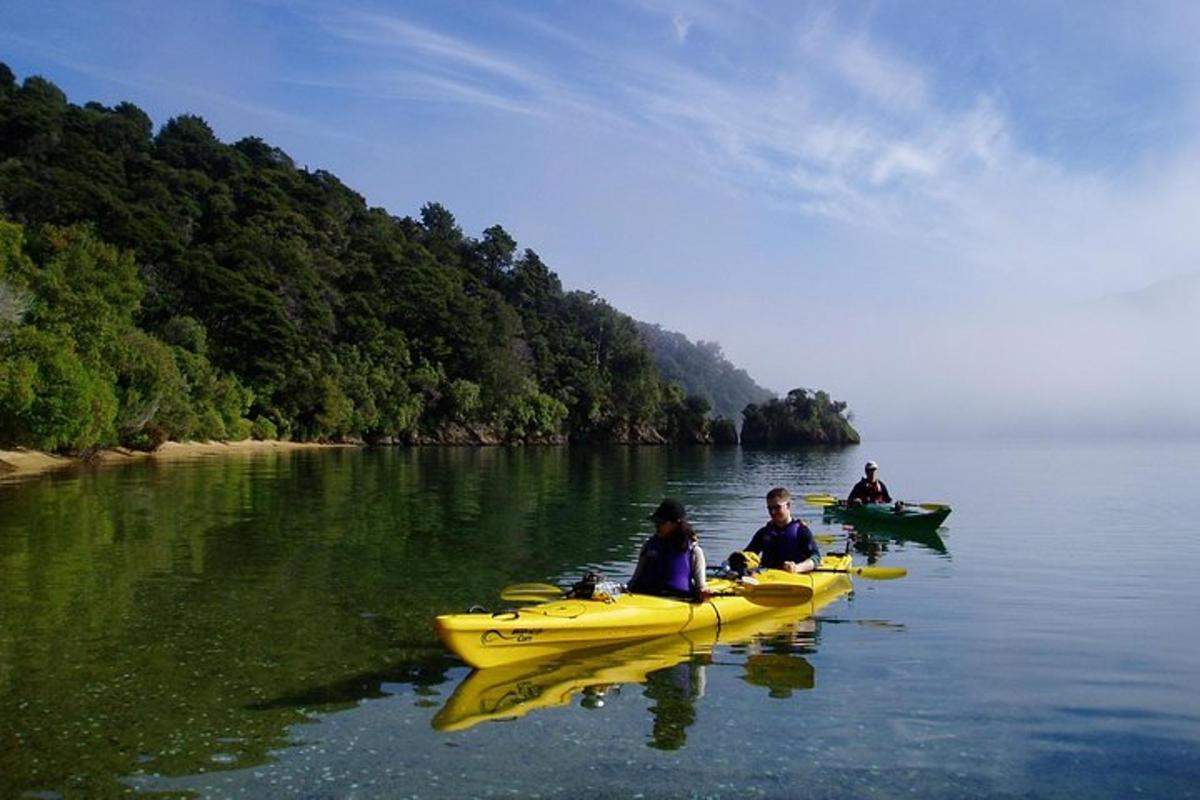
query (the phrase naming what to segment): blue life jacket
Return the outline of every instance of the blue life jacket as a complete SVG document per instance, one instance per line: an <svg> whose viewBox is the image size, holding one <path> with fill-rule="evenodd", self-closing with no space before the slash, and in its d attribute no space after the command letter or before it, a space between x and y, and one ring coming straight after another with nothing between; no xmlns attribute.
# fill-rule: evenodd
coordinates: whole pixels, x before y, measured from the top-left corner
<svg viewBox="0 0 1200 800"><path fill-rule="evenodd" d="M690 542L682 550L672 540L654 536L645 543L640 555L641 568L636 585L631 583L629 587L630 592L663 596L690 597L693 593L691 582L692 560L694 542Z"/></svg>
<svg viewBox="0 0 1200 800"><path fill-rule="evenodd" d="M820 555L809 531L806 536L801 531L808 531L800 520L794 519L782 529L777 529L770 523L756 533L749 547L744 549L761 552L761 566L765 568L781 568L785 561L800 563L809 558L819 561Z"/></svg>

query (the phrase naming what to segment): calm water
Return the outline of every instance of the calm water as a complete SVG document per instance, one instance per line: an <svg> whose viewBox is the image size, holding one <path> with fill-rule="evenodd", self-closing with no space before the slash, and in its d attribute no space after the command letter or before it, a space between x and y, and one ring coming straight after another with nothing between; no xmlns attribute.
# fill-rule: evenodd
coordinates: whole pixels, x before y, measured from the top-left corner
<svg viewBox="0 0 1200 800"><path fill-rule="evenodd" d="M991 443L881 444L843 450L772 452L714 449L336 450L90 470L0 484L0 797L107 797L140 792L211 797L827 797L1200 797L1200 623L1196 623L1200 536L1188 491L1200 469L1200 444ZM643 519L665 493L687 501L712 562L743 544L765 517L761 495L778 483L799 492L846 491L869 456L899 498L950 502L955 509L938 539L879 541L880 563L910 569L903 581L864 581L806 621L783 618L717 642L670 642L512 675L475 674L441 650L429 624L435 613L500 605L497 592L510 581L575 580L586 568L624 577L648 528ZM818 534L843 533L804 508Z"/></svg>

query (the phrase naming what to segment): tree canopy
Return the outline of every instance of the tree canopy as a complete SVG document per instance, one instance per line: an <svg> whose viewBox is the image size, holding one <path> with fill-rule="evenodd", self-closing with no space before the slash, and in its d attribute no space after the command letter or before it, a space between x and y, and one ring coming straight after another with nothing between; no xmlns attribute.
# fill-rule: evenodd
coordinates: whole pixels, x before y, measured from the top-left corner
<svg viewBox="0 0 1200 800"><path fill-rule="evenodd" d="M826 392L799 388L790 391L784 399L772 399L763 404L749 405L743 412L744 419L741 437L742 443L751 445L843 444L860 442L860 437L851 425L846 403L832 400Z"/></svg>
<svg viewBox="0 0 1200 800"><path fill-rule="evenodd" d="M674 338L675 355L666 355L640 325L593 293L565 290L554 271L497 224L477 238L465 235L448 208L431 201L414 217L397 217L371 206L327 171L298 168L286 153L253 136L227 145L196 115L175 116L156 132L149 116L130 103L73 105L51 81L31 76L21 83L0 63L0 443L76 451L116 443L150 448L167 439L287 438L309 440L516 442L564 441L709 441L712 408L729 415L742 397L761 400L761 389L721 357L718 346L700 344L709 361L680 357L687 349Z"/></svg>
<svg viewBox="0 0 1200 800"><path fill-rule="evenodd" d="M707 401L716 415L727 418L737 418L748 404L764 402L776 396L774 392L757 384L744 369L740 369L726 359L719 343L704 341L692 342L683 334L665 330L657 324L638 322L639 330L661 373L666 380L678 382L687 393L700 397Z"/></svg>

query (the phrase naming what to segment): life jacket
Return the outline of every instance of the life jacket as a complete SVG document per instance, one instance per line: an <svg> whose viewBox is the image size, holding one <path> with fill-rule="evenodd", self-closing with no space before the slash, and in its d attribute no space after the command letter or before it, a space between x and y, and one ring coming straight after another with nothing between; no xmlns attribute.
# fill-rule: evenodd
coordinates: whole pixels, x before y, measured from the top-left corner
<svg viewBox="0 0 1200 800"><path fill-rule="evenodd" d="M815 545L809 545L813 547L812 552L808 552L808 547L802 547L802 521L794 519L782 529L778 529L769 523L763 530L759 543L762 547L761 556L761 567L780 569L785 561L790 561L797 563L816 556Z"/></svg>
<svg viewBox="0 0 1200 800"><path fill-rule="evenodd" d="M669 596L690 597L693 593L691 582L692 565L695 542L689 541L686 547L681 549L672 540L654 536L644 545L641 555L642 568L636 585L630 584L629 590L636 593Z"/></svg>
<svg viewBox="0 0 1200 800"><path fill-rule="evenodd" d="M865 503L876 503L887 502L884 492L884 485L882 481L877 480L873 483L862 477L852 493L852 498L861 500Z"/></svg>

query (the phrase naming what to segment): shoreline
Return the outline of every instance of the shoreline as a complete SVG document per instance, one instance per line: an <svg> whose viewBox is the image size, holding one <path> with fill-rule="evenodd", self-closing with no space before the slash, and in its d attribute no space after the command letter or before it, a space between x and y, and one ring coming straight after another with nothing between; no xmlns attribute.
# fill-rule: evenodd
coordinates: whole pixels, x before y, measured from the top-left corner
<svg viewBox="0 0 1200 800"><path fill-rule="evenodd" d="M247 439L242 441L224 442L217 441L197 442L164 442L156 451L147 452L118 447L101 449L89 458L56 455L42 451L20 448L0 450L0 481L28 477L78 466L94 464L107 465L128 463L149 459L160 461L174 461L207 456L337 447L356 447L360 445Z"/></svg>

